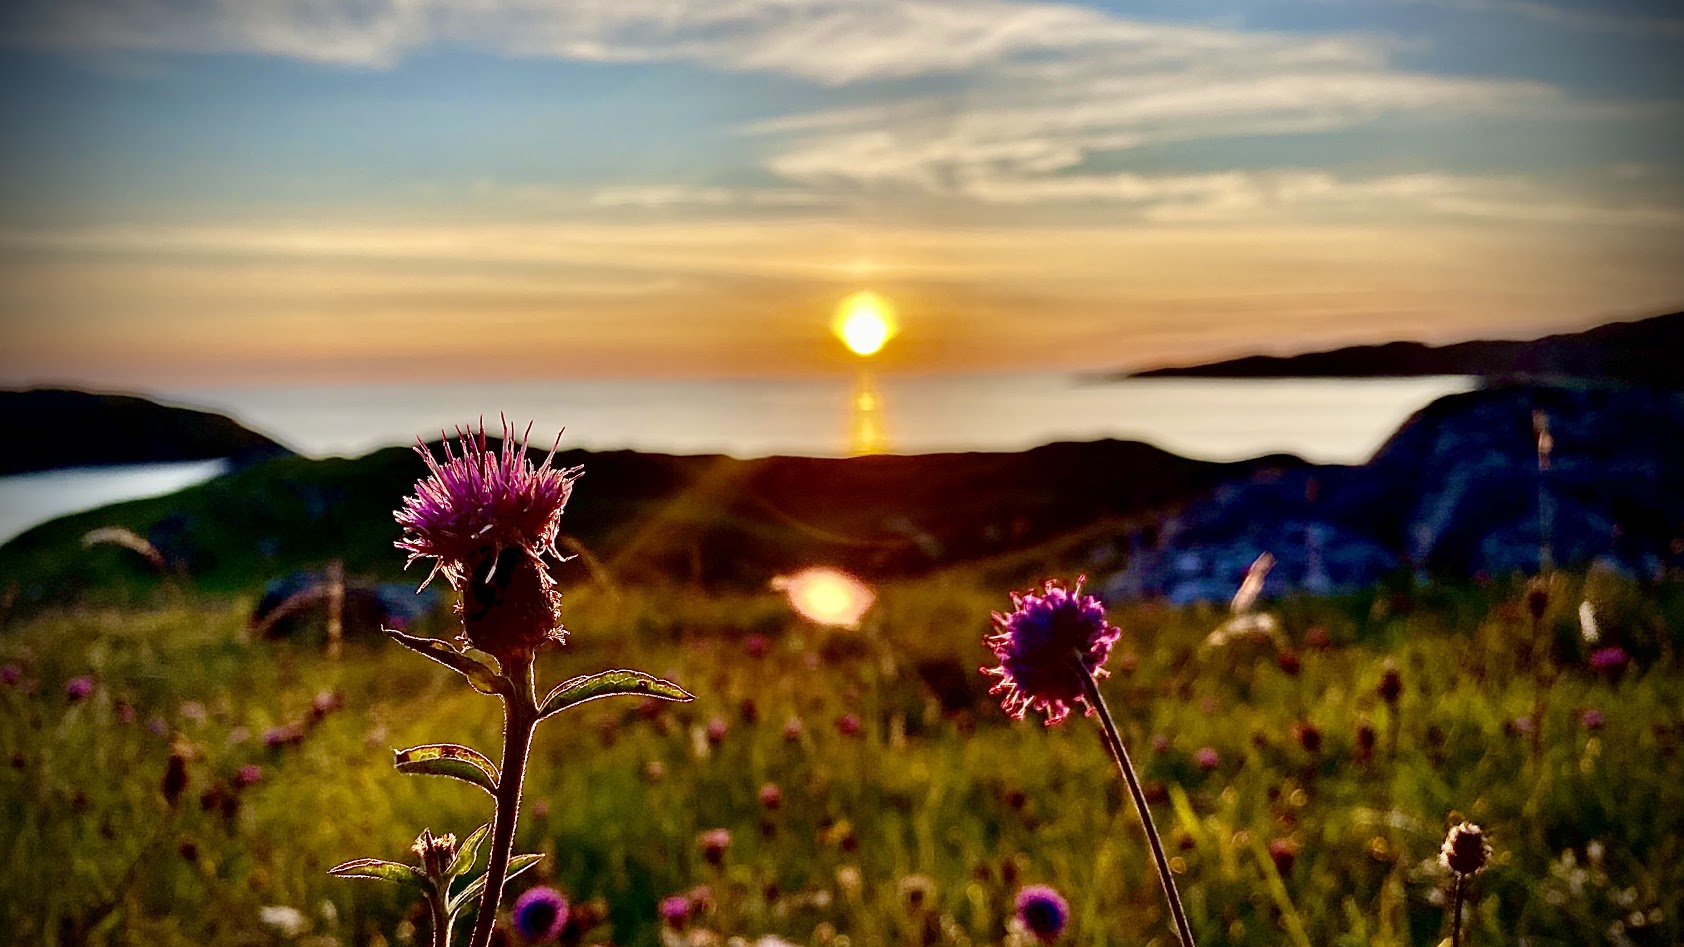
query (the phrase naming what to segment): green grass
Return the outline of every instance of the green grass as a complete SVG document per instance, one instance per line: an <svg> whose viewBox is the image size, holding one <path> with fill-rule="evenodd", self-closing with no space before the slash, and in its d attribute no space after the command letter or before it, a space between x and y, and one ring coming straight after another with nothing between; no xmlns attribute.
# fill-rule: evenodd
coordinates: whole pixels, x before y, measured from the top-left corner
<svg viewBox="0 0 1684 947"><path fill-rule="evenodd" d="M1530 625L1514 586L1281 603L1276 610L1303 663L1293 676L1255 644L1200 651L1220 611L1123 604L1111 612L1125 633L1104 688L1145 780L1163 788L1157 811L1200 944L1433 945L1447 934L1437 850L1451 819L1464 816L1485 827L1497 856L1476 884L1465 944L1679 944L1684 934L1684 765L1679 758L1684 687L1676 656L1684 597L1674 585L1642 588L1604 577L1558 579L1547 627L1561 672L1549 688L1540 759L1506 725L1535 705ZM1140 830L1090 722L1077 717L1056 728L1008 720L984 694L982 633L1005 591L936 579L889 588L860 631L826 631L798 623L775 597L706 598L684 590L577 590L567 598L572 644L540 659L541 683L609 667L637 667L684 683L699 699L648 717L633 700L593 702L543 725L536 741L517 847L549 856L510 890L544 880L601 911L579 943L659 944L658 899L709 884L715 907L697 923L726 937L776 935L801 944L1004 943L1015 889L1031 882L1053 884L1072 902L1068 945L1174 943ZM188 599L129 610L61 610L0 631L0 663L20 664L24 680L0 692L0 929L39 944L394 944L425 941L425 922L396 888L328 877L327 867L358 856L408 860L407 846L423 826L462 836L490 817L490 798L461 782L394 772L392 748L455 740L496 755L499 707L446 671L397 646L353 641L339 662L325 659L317 642L242 643L248 599ZM1586 670L1572 615L1584 593L1599 603L1604 635L1641 658L1621 679L1609 681ZM312 698L338 689L346 699L291 747L265 748L264 729L309 718ZM1403 671L1396 755L1386 752L1391 713L1373 690L1387 658ZM251 762L264 770L228 814L200 802ZM190 786L173 809L159 790L172 744L189 755ZM712 827L730 828L734 840L722 868L704 862L695 839ZM1270 840L1292 837L1301 851L1284 878L1266 853ZM929 911L908 909L901 891L918 874L934 882ZM277 905L301 912L303 929L293 940L261 917ZM1375 759L1360 763L1353 744L1359 718L1382 734ZM957 671L944 709L918 668ZM1311 720L1325 737L1312 756L1291 735L1294 721ZM68 703L64 682L87 673L100 682L90 700ZM782 807L764 812L756 796L764 782L782 787ZM741 644L751 631L770 636L770 653L757 660ZM724 742L709 747L702 731L714 717L730 722ZM852 712L864 722L857 738L840 734L835 720ZM1208 745L1223 762L1207 774L1192 759ZM1312 625L1327 630L1327 649L1301 644ZM1578 722L1589 706L1607 718L1596 732ZM788 717L804 722L798 741L783 738Z"/></svg>

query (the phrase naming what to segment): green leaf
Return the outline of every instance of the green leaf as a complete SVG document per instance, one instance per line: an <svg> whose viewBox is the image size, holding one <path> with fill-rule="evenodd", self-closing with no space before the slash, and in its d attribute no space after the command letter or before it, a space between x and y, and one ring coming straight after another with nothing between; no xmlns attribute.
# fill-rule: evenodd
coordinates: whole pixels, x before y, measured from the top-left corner
<svg viewBox="0 0 1684 947"><path fill-rule="evenodd" d="M430 886L429 879L420 871L410 865L373 858L364 858L346 862L327 870L330 875L349 878L368 878L387 881L424 890Z"/></svg>
<svg viewBox="0 0 1684 947"><path fill-rule="evenodd" d="M482 872L458 892L449 898L446 908L446 915L453 919L462 908L471 903L483 892L486 884L486 873ZM544 857L540 854L525 854L511 857L504 883L536 864Z"/></svg>
<svg viewBox="0 0 1684 947"><path fill-rule="evenodd" d="M642 672L633 670L610 670L595 674L578 676L558 684L544 699L539 714L540 719L585 702L605 697L620 696L641 696L681 702L693 701L695 697L678 685Z"/></svg>
<svg viewBox="0 0 1684 947"><path fill-rule="evenodd" d="M455 857L445 873L447 878L459 877L472 869L476 861L479 847L491 828L491 823L484 823L460 843Z"/></svg>
<svg viewBox="0 0 1684 947"><path fill-rule="evenodd" d="M447 776L474 784L495 797L499 775L496 766L486 757L473 749L455 744L433 744L395 751L395 767L403 773Z"/></svg>
<svg viewBox="0 0 1684 947"><path fill-rule="evenodd" d="M390 628L382 628L384 632L393 639L419 653L464 675L475 689L485 694L494 695L506 693L509 689L501 675L479 659L457 649L448 642L437 638L413 636Z"/></svg>

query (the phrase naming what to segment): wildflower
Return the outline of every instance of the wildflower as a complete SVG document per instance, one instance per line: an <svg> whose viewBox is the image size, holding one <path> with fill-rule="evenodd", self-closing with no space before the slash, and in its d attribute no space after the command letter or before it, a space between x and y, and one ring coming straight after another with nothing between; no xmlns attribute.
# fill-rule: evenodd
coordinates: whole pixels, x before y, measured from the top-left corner
<svg viewBox="0 0 1684 947"><path fill-rule="evenodd" d="M1589 600L1581 601L1578 612L1582 638L1588 644L1594 645L1599 642L1601 636L1594 607Z"/></svg>
<svg viewBox="0 0 1684 947"><path fill-rule="evenodd" d="M803 726L801 721L798 717L792 716L786 719L782 732L783 739L787 742L796 742L801 738L803 731Z"/></svg>
<svg viewBox="0 0 1684 947"><path fill-rule="evenodd" d="M1622 647L1615 646L1598 649L1589 656L1589 664L1595 670L1606 673L1619 671L1625 667L1629 660L1627 652Z"/></svg>
<svg viewBox="0 0 1684 947"><path fill-rule="evenodd" d="M782 798L781 788L776 783L766 783L760 788L758 796L760 804L766 809L775 810L780 807Z"/></svg>
<svg viewBox="0 0 1684 947"><path fill-rule="evenodd" d="M698 840L705 862L717 866L722 865L725 854L731 843L731 834L727 828L717 828L703 832Z"/></svg>
<svg viewBox="0 0 1684 947"><path fill-rule="evenodd" d="M666 769L663 762L657 760L651 760L646 765L644 771L645 778L652 783L659 782L663 780L666 774Z"/></svg>
<svg viewBox="0 0 1684 947"><path fill-rule="evenodd" d="M918 912L934 902L937 891L936 882L927 875L915 874L902 877L897 884L897 893L906 909L913 912Z"/></svg>
<svg viewBox="0 0 1684 947"><path fill-rule="evenodd" d="M751 657L757 659L764 657L769 649L769 640L765 634L754 633L744 638L744 650Z"/></svg>
<svg viewBox="0 0 1684 947"><path fill-rule="evenodd" d="M1047 726L1057 723L1069 715L1072 702L1081 701L1090 715L1093 711L1083 694L1086 675L1103 676L1105 662L1121 632L1105 620L1103 605L1095 597L1082 595L1080 578L1072 590L1055 580L1048 580L1042 592L1012 593L1014 609L1009 615L994 614L995 633L984 639L1001 663L997 668L985 668L982 672L1000 678L989 693L1003 693L1002 709L1018 720L1031 710L1045 713Z"/></svg>
<svg viewBox="0 0 1684 947"><path fill-rule="evenodd" d="M1278 652L1277 657L1277 665L1282 672L1290 676L1296 676L1301 672L1302 666L1301 659L1297 652L1290 649L1285 649Z"/></svg>
<svg viewBox="0 0 1684 947"><path fill-rule="evenodd" d="M1026 930L1043 943L1053 943L1065 928L1069 919L1069 906L1054 888L1043 885L1032 885L1020 890L1016 900L1016 917Z"/></svg>
<svg viewBox="0 0 1684 947"><path fill-rule="evenodd" d="M1366 762L1371 759L1376 744L1377 736L1375 729L1370 722L1365 719L1357 722L1355 733L1356 755L1359 761Z"/></svg>
<svg viewBox="0 0 1684 947"><path fill-rule="evenodd" d="M154 716L147 722L147 730L154 736L164 736L168 731L168 727L164 719L160 716Z"/></svg>
<svg viewBox="0 0 1684 947"><path fill-rule="evenodd" d="M1478 825L1463 821L1450 829L1441 847L1440 861L1445 867L1458 874L1469 875L1477 873L1485 868L1491 855L1491 849Z"/></svg>
<svg viewBox="0 0 1684 947"><path fill-rule="evenodd" d="M1589 730L1596 730L1602 728L1605 723L1605 715L1600 711L1594 708L1587 708L1580 714L1580 723L1583 728Z"/></svg>
<svg viewBox="0 0 1684 947"><path fill-rule="evenodd" d="M1377 695L1389 705L1396 705L1400 698L1403 688L1401 673L1395 664L1388 660L1384 664L1380 681L1376 689Z"/></svg>
<svg viewBox="0 0 1684 947"><path fill-rule="evenodd" d="M1268 846L1268 851L1278 873L1283 877L1289 876L1294 866L1300 847L1297 841L1289 837L1272 839Z"/></svg>
<svg viewBox="0 0 1684 947"><path fill-rule="evenodd" d="M20 680L22 673L20 666L16 664L7 664L0 667L0 684L7 686L14 686Z"/></svg>
<svg viewBox="0 0 1684 947"><path fill-rule="evenodd" d="M1528 582L1525 594L1526 608L1535 624L1542 621L1550 604L1550 592L1548 580L1542 577L1535 577Z"/></svg>
<svg viewBox="0 0 1684 947"><path fill-rule="evenodd" d="M855 714L847 713L837 719L837 729L843 736L852 737L859 735L862 729L861 719Z"/></svg>
<svg viewBox="0 0 1684 947"><path fill-rule="evenodd" d="M1156 734L1151 737L1150 746L1153 753L1157 755L1161 755L1167 752L1171 746L1171 742L1168 736L1163 734Z"/></svg>
<svg viewBox="0 0 1684 947"><path fill-rule="evenodd" d="M565 897L556 888L540 886L528 890L517 899L512 910L513 928L529 943L542 943L554 940L560 936L569 914L569 906Z"/></svg>
<svg viewBox="0 0 1684 947"><path fill-rule="evenodd" d="M1313 754L1319 752L1322 744L1322 733L1311 721L1301 720L1292 725L1292 732L1295 739L1308 753Z"/></svg>
<svg viewBox="0 0 1684 947"><path fill-rule="evenodd" d="M297 909L289 906L270 905L259 908L259 919L261 923L274 929L285 937L296 938L309 928L309 922L305 915Z"/></svg>
<svg viewBox="0 0 1684 947"><path fill-rule="evenodd" d="M265 745L273 749L302 742L304 735L303 728L295 723L288 723L269 728L265 732L263 738Z"/></svg>
<svg viewBox="0 0 1684 947"><path fill-rule="evenodd" d="M91 676L79 676L67 681L65 688L66 699L72 703L79 702L89 697L95 689L95 679Z"/></svg>
<svg viewBox="0 0 1684 947"><path fill-rule="evenodd" d="M161 786L161 790L166 802L171 808L175 807L188 783L187 761L185 753L180 748L171 752Z"/></svg>
<svg viewBox="0 0 1684 947"><path fill-rule="evenodd" d="M706 727L705 735L709 744L716 746L722 744L728 732L728 724L723 718L715 717L710 720Z"/></svg>
<svg viewBox="0 0 1684 947"><path fill-rule="evenodd" d="M180 716L196 724L204 724L208 718L208 713L204 705L197 701L187 701L182 703L179 709Z"/></svg>
<svg viewBox="0 0 1684 947"><path fill-rule="evenodd" d="M1195 763L1202 769L1208 772L1217 768L1220 762L1220 757L1217 750L1207 746L1196 751L1194 755Z"/></svg>
<svg viewBox="0 0 1684 947"><path fill-rule="evenodd" d="M256 764L245 764L238 768L232 782L236 788L244 788L260 782L263 778L263 770L261 766Z"/></svg>
<svg viewBox="0 0 1684 947"><path fill-rule="evenodd" d="M329 714L342 708L345 701L345 693L341 690L318 692L312 700L311 714L312 718L319 721Z"/></svg>
<svg viewBox="0 0 1684 947"><path fill-rule="evenodd" d="M418 482L395 517L406 533L395 545L409 554L409 563L426 557L436 561L424 584L440 573L463 595L458 607L468 642L506 664L528 658L541 645L565 640L559 621L560 599L542 556L560 557L555 547L560 517L582 468L553 469L554 448L536 469L526 457L528 439L516 444L505 421L503 443L498 451L490 450L482 423L477 434L457 428L458 457L446 439L442 464L424 445L416 446L431 474Z"/></svg>
<svg viewBox="0 0 1684 947"><path fill-rule="evenodd" d="M133 705L125 700L119 700L114 707L114 715L118 722L126 725L133 723L136 718L136 711Z"/></svg>
<svg viewBox="0 0 1684 947"><path fill-rule="evenodd" d="M663 921L671 928L675 930L682 928L688 920L691 912L691 901L686 895L674 895L663 899L659 904L658 911Z"/></svg>
<svg viewBox="0 0 1684 947"><path fill-rule="evenodd" d="M1329 634L1325 628L1319 625L1311 627L1306 631L1304 640L1307 647L1317 650L1326 650L1331 643Z"/></svg>

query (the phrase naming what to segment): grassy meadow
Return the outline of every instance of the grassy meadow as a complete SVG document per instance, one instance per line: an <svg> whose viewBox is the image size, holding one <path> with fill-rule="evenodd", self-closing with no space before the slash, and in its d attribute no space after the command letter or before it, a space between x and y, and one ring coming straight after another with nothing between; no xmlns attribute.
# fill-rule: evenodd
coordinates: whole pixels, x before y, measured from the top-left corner
<svg viewBox="0 0 1684 947"><path fill-rule="evenodd" d="M1544 617L1535 629L1521 582L1268 603L1286 646L1248 640L1205 646L1223 610L1112 602L1110 618L1125 631L1102 685L1145 781L1201 945L1432 945L1449 936L1438 848L1452 819L1483 825L1496 855L1473 885L1465 945L1670 945L1684 942L1684 681L1677 660L1684 596L1676 583L1640 586L1602 574L1554 576ZM954 575L885 587L859 630L822 629L797 619L779 595L710 596L688 589L578 587L567 594L570 645L540 657L540 685L606 667L638 667L686 685L696 702L647 706L626 698L588 703L538 729L516 849L547 857L510 884L510 898L541 880L563 889L576 908L563 942L585 944L981 944L1023 943L1010 921L1015 891L1032 882L1055 886L1072 906L1065 945L1174 944L1140 828L1090 720L1074 717L1058 727L1008 719L986 693L984 631L1008 590ZM499 707L448 671L388 642L354 638L331 660L319 640L244 641L251 598L165 594L147 606L55 610L0 629L0 663L18 667L17 681L0 685L0 927L27 944L425 944L428 927L414 899L393 886L329 877L326 868L363 855L406 861L420 828L463 836L491 817L491 798L463 782L395 772L392 749L453 740L497 756ZM1577 614L1587 597L1595 606L1603 641L1632 656L1625 669L1592 669ZM187 783L171 805L165 783L172 749L186 761ZM662 923L657 904L678 894L693 908L681 926ZM1404 684L1395 706L1376 695L1388 661ZM721 827L731 834L722 858L709 860L699 837ZM66 689L86 675L94 688L79 700ZM425 630L450 634L448 614Z"/></svg>

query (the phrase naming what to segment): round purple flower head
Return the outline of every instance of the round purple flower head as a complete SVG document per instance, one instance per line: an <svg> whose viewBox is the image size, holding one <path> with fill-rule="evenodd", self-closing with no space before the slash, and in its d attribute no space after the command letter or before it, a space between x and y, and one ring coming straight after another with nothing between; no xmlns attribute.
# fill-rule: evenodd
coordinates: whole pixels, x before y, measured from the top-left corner
<svg viewBox="0 0 1684 947"><path fill-rule="evenodd" d="M478 433L457 428L458 457L446 439L442 464L423 444L416 447L430 471L394 515L405 534L394 546L409 553L409 562L429 558L436 560L423 586L439 573L463 595L458 607L469 643L503 660L529 654L547 641L560 641L559 598L542 557L560 557L555 547L560 517L582 468L559 470L552 467L555 449L535 468L526 457L531 426L517 445L505 418L501 449L490 449L482 420Z"/></svg>
<svg viewBox="0 0 1684 947"><path fill-rule="evenodd" d="M523 939L531 943L542 943L554 940L560 936L569 916L569 906L565 897L553 887L539 886L526 891L516 901L512 910L513 926Z"/></svg>
<svg viewBox="0 0 1684 947"><path fill-rule="evenodd" d="M1009 614L994 613L995 632L984 639L1001 663L982 672L1000 678L989 693L1003 694L1002 707L1009 715L1020 720L1029 709L1045 713L1047 725L1055 724L1067 717L1074 701L1085 703L1083 675L1077 661L1096 677L1107 673L1102 666L1122 632L1105 621L1103 605L1096 597L1082 595L1080 578L1072 590L1057 580L1049 580L1040 594L1031 591L1011 594L1015 609Z"/></svg>
<svg viewBox="0 0 1684 947"><path fill-rule="evenodd" d="M1032 885L1020 890L1016 900L1016 917L1026 930L1043 943L1053 943L1065 928L1069 919L1069 906L1054 888L1043 885Z"/></svg>
<svg viewBox="0 0 1684 947"><path fill-rule="evenodd" d="M71 702L78 702L91 696L95 689L95 679L91 676L81 676L70 679L66 684L65 689L67 699Z"/></svg>
<svg viewBox="0 0 1684 947"><path fill-rule="evenodd" d="M691 911L691 904L689 898L683 895L673 895L662 900L659 904L658 910L664 922L673 929L682 928L689 918Z"/></svg>
<svg viewBox="0 0 1684 947"><path fill-rule="evenodd" d="M1621 669L1628 663L1629 657L1623 648L1615 646L1596 650L1589 657L1589 663L1592 668L1599 671L1615 671Z"/></svg>

